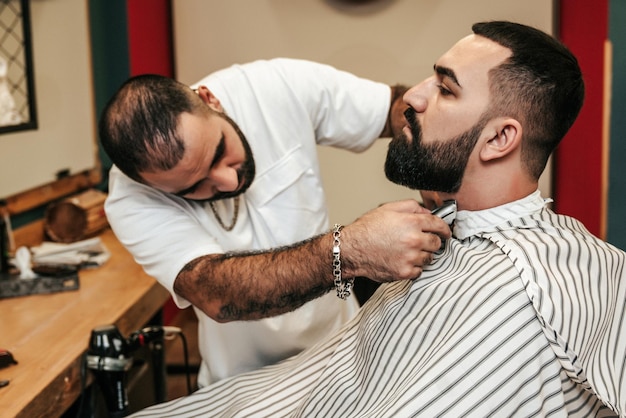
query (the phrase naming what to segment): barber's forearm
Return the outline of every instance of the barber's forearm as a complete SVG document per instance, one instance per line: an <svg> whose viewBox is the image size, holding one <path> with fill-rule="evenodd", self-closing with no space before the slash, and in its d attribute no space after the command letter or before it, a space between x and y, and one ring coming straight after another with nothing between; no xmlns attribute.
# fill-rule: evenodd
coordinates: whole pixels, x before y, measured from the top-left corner
<svg viewBox="0 0 626 418"><path fill-rule="evenodd" d="M330 232L288 247L252 254L208 255L192 261L179 273L174 285L174 290L215 320L222 322L257 319L276 315L291 311L311 300L324 294L334 287L333 266L333 237ZM379 282L414 279L420 275L423 267L432 261L434 252L440 250L441 240L451 237L450 228L443 220L432 214L415 200L404 200L379 206L363 215L341 231L341 268L342 278L367 277Z"/></svg>
<svg viewBox="0 0 626 418"><path fill-rule="evenodd" d="M332 237L328 233L287 248L264 252L215 255L200 257L187 264L177 277L174 290L219 323L239 320L253 320L289 312L309 301L323 295L333 288L332 265Z"/></svg>

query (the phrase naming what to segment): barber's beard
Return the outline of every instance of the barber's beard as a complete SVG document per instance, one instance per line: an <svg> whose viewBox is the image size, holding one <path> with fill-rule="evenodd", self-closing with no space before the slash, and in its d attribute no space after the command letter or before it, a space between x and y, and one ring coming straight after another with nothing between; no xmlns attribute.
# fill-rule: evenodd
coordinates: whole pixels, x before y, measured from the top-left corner
<svg viewBox="0 0 626 418"><path fill-rule="evenodd" d="M411 141L403 132L393 138L389 144L385 165L385 174L391 182L417 190L437 191L447 193L456 193L461 186L466 166L470 156L485 124L483 119L467 131L454 138L446 140L438 140L430 144L423 144L422 130L415 111L410 108L404 113L413 137Z"/></svg>
<svg viewBox="0 0 626 418"><path fill-rule="evenodd" d="M242 194L249 188L253 181L255 176L255 162L251 148L247 139L237 124L223 112L218 115L223 118L232 126L242 142L245 154L245 159L241 166L237 171L238 181L239 186L237 190L230 192L218 192L209 199L205 201L214 201L234 197Z"/></svg>

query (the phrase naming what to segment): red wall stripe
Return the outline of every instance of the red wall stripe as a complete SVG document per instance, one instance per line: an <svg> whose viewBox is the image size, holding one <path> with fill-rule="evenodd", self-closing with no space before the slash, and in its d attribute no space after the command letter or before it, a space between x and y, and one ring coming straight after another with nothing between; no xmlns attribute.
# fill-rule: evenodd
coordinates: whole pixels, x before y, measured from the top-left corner
<svg viewBox="0 0 626 418"><path fill-rule="evenodd" d="M598 0L591 2L584 0L560 0L560 38L578 58L586 85L586 97L581 113L555 154L554 191L556 211L573 216L583 222L590 232L598 236L601 234L602 200L602 131L604 43L608 37L608 0Z"/></svg>
<svg viewBox="0 0 626 418"><path fill-rule="evenodd" d="M173 77L173 55L170 0L127 0L128 28L130 63L131 75L150 73Z"/></svg>
<svg viewBox="0 0 626 418"><path fill-rule="evenodd" d="M128 39L130 68L131 76L149 73L173 77L173 47L170 0L127 0ZM166 325L172 323L179 311L171 298L163 307L163 321Z"/></svg>

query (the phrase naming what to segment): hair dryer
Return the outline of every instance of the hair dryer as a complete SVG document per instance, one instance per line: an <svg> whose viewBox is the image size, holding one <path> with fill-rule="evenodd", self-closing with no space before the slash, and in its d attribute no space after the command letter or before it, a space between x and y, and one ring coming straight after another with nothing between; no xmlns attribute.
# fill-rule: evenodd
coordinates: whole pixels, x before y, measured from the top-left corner
<svg viewBox="0 0 626 418"><path fill-rule="evenodd" d="M140 347L150 342L163 338L164 332L163 327L155 326L147 327L130 335L129 339L124 339L115 325L105 325L93 329L91 333L89 348L87 352L87 368L93 371L97 383L102 391L110 416L115 418L127 416L128 410L128 400L126 386L126 372L131 368L133 361L131 353Z"/></svg>

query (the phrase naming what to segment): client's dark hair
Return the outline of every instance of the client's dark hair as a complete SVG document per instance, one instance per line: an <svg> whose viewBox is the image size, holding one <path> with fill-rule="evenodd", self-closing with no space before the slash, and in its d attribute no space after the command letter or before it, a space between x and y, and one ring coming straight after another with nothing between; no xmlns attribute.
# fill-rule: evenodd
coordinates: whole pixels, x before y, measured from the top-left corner
<svg viewBox="0 0 626 418"><path fill-rule="evenodd" d="M519 120L524 130L524 141L522 145L522 160L533 178L538 179L544 169L550 155L558 145L577 117L584 101L584 83L577 59L563 44L551 36L535 28L515 23L502 21L476 23L471 28L476 35L485 37L511 50L512 54L504 63L491 70L489 75L491 102L489 109L491 116L511 116Z"/></svg>

